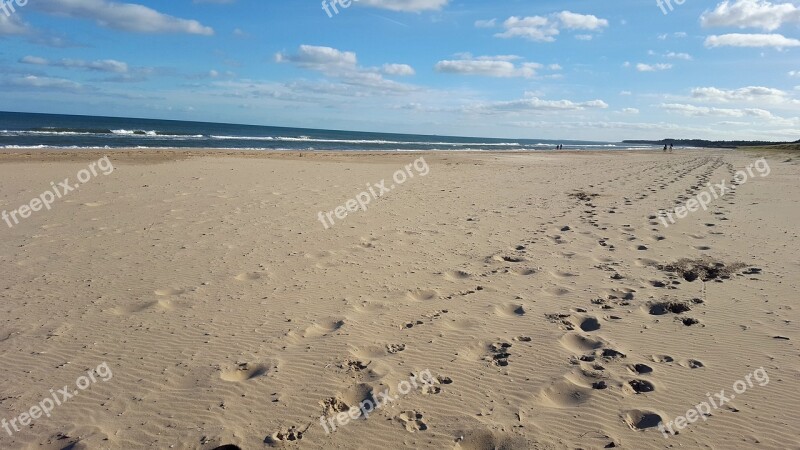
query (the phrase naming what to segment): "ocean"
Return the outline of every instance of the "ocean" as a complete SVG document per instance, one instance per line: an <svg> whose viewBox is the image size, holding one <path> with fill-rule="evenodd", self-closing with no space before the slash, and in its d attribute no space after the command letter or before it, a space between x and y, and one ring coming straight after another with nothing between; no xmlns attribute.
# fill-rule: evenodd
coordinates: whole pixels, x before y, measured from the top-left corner
<svg viewBox="0 0 800 450"><path fill-rule="evenodd" d="M105 149L124 148L158 149L163 148L206 148L240 150L333 151L514 151L553 150L560 144L565 149L605 150L654 147L607 142L538 140L534 139L498 139L323 130L183 121L27 113L0 112L0 149L33 148Z"/></svg>

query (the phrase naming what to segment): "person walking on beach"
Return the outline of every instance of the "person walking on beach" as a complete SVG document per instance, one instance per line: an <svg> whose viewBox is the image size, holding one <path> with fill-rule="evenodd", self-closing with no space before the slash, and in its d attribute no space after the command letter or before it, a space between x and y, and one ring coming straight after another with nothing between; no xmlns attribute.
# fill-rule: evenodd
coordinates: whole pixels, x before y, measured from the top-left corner
<svg viewBox="0 0 800 450"><path fill-rule="evenodd" d="M667 144L665 144L663 150L663 152L667 152Z"/></svg>
<svg viewBox="0 0 800 450"><path fill-rule="evenodd" d="M673 145L671 142L669 146L669 151L670 153L673 152Z"/></svg>

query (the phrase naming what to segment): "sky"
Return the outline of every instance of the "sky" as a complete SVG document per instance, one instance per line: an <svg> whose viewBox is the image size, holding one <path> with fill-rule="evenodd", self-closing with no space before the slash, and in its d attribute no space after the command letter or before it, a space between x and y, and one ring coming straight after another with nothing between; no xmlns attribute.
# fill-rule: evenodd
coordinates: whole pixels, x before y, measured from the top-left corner
<svg viewBox="0 0 800 450"><path fill-rule="evenodd" d="M612 0L337 0L140 0L132 4L114 0L0 0L0 110L10 111L153 118L328 129L488 137L603 140L680 138L800 140L800 0L729 0Z"/></svg>

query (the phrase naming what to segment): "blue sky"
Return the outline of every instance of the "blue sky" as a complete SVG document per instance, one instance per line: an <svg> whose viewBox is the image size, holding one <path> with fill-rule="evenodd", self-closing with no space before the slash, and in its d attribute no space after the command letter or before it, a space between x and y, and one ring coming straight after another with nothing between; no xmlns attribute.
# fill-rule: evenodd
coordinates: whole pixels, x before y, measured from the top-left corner
<svg viewBox="0 0 800 450"><path fill-rule="evenodd" d="M359 0L348 7L328 5L328 15L319 0L186 0L121 2L113 0L0 0L7 6L0 13L0 110L227 122L332 129L500 137L605 140L678 138L800 140L800 2L754 0L662 2L651 1L449 0Z"/></svg>

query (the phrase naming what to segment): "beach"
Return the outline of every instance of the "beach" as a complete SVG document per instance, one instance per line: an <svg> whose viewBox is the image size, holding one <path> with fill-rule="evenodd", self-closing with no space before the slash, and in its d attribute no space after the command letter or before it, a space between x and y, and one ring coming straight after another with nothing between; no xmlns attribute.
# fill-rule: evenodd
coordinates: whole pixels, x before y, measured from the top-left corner
<svg viewBox="0 0 800 450"><path fill-rule="evenodd" d="M0 346L0 448L91 449L142 448L338 448L521 449L800 448L800 336L798 226L800 219L800 158L782 153L723 150L529 152L258 152L196 149L51 151L18 149L0 154L0 209L9 215L0 222L1 299Z"/></svg>

